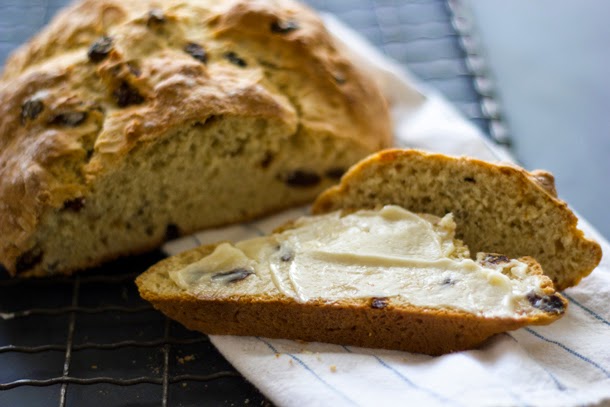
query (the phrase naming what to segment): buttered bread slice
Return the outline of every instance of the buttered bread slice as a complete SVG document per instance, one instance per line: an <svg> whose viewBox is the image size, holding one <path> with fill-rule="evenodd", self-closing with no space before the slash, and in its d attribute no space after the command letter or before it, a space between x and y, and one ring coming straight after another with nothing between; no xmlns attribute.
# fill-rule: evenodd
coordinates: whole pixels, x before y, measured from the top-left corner
<svg viewBox="0 0 610 407"><path fill-rule="evenodd" d="M455 224L450 213L441 218L429 215L417 215L397 206L390 205L372 210L360 210L349 213L338 212L302 218L271 235L230 244L226 242L198 248L160 262L136 280L142 296L162 312L189 328L210 334L253 335L403 350L434 355L476 347L491 335L531 324L547 324L557 319L564 313L567 303L554 289L550 279L542 274L539 266L532 258L510 259L502 255L478 253L476 261L470 258L468 248L454 238Z"/></svg>
<svg viewBox="0 0 610 407"><path fill-rule="evenodd" d="M599 244L587 238L577 227L577 218L563 201L557 198L553 176L548 172L537 170L531 173L512 165L491 163L467 157L455 157L412 150L393 149L371 155L351 168L339 185L329 189L319 196L313 206L313 213L323 213L352 208L372 208L378 205L395 204L413 211L443 216L451 211L457 225L457 236L464 241L473 252L499 252L511 257L531 256L540 263L545 274L549 276L559 291L575 285L599 264L602 254Z"/></svg>

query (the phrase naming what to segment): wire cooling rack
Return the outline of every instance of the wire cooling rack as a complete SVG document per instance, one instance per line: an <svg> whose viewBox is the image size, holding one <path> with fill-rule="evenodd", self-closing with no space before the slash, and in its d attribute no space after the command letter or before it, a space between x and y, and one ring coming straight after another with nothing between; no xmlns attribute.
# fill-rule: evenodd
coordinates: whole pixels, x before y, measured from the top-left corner
<svg viewBox="0 0 610 407"><path fill-rule="evenodd" d="M202 402L217 405L268 404L262 395L239 375L214 349L206 336L187 331L155 311L139 297L133 281L138 274L163 257L159 252L143 256L124 259L78 276L23 281L6 279L0 280L0 367L0 406L50 406L98 406L133 405L144 406L173 405L198 405Z"/></svg>
<svg viewBox="0 0 610 407"><path fill-rule="evenodd" d="M157 252L143 256L124 259L74 277L27 280L10 280L0 271L0 406L136 406L269 405L268 401L231 366L213 347L206 336L188 331L155 311L139 297L133 279L164 256ZM486 134L500 142L507 143L508 139L482 60L476 51L476 44L469 34L468 22L462 15L459 0L308 0L317 10L330 11L362 34L391 57L404 64L425 83L441 91L461 111ZM0 64L9 53L43 26L67 0L2 0L0 7Z"/></svg>

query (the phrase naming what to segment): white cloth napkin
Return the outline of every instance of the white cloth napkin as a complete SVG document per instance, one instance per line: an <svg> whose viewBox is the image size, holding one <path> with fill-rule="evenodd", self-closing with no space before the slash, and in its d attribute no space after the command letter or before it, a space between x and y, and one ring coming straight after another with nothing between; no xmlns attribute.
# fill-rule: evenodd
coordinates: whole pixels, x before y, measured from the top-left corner
<svg viewBox="0 0 610 407"><path fill-rule="evenodd" d="M281 406L349 406L411 405L502 406L525 405L571 406L610 402L610 263L606 258L598 268L578 286L564 292L570 303L566 316L549 326L526 328L493 337L478 349L436 357L402 352L254 337L212 336L211 341L229 361L273 402ZM412 147L451 154L468 155L491 160L511 160L506 152L489 144L476 128L459 115L441 96L421 86L402 68L382 55L349 29L330 16L325 16L327 25L360 66L378 81L392 107L397 146ZM171 255L198 245L223 240L238 240L269 232L275 227L308 211L305 207L255 222L204 232L166 244L165 251ZM610 253L610 245L582 219L578 225L589 235L601 242L604 253Z"/></svg>

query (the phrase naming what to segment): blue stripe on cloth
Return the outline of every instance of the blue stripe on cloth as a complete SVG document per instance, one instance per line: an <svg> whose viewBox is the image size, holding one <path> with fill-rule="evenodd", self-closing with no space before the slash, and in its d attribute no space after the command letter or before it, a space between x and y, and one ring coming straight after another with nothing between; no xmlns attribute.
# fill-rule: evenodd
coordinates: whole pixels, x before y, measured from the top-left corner
<svg viewBox="0 0 610 407"><path fill-rule="evenodd" d="M600 365L587 357L571 349L565 345L557 341L552 340L547 338L536 332L530 328L525 328L525 330L529 332L538 338L542 340L556 345L560 347L569 353L575 356L583 361L588 363L595 367L601 371L610 379L610 373Z"/></svg>
<svg viewBox="0 0 610 407"><path fill-rule="evenodd" d="M382 359L376 355L368 354L370 356L374 358L383 366L391 371L403 381L410 385L412 387L418 390L422 391L435 398L442 401L442 402L457 405L462 405L455 401L450 399L432 391L428 389L421 387L417 385L408 378L386 362ZM349 353L354 353L346 346L341 346Z"/></svg>
<svg viewBox="0 0 610 407"><path fill-rule="evenodd" d="M359 404L352 400L339 390L331 385L320 376L313 370L302 360L296 356L292 354L288 353L283 353L290 357L302 366L306 370L312 374L315 378L348 402L353 405L359 406ZM266 341L259 337L255 337L260 341L267 345L276 355L281 353L270 343Z"/></svg>
<svg viewBox="0 0 610 407"><path fill-rule="evenodd" d="M554 375L545 367L539 364L538 364L547 374L552 380L559 391L563 391L562 392L567 390L567 387L558 380L555 375Z"/></svg>
<svg viewBox="0 0 610 407"><path fill-rule="evenodd" d="M525 348L523 348L523 350L533 362L537 364L539 367L545 371L555 384L558 390L563 391L567 390L569 388L562 383L546 368L542 365L540 364L531 357ZM518 340L508 333L504 333L504 335L508 337L518 344L519 344Z"/></svg>
<svg viewBox="0 0 610 407"><path fill-rule="evenodd" d="M591 315L596 319L605 324L610 326L610 321L607 320L602 317L589 308L583 305L577 301L572 297L564 293L561 294L568 299L568 300L584 310Z"/></svg>

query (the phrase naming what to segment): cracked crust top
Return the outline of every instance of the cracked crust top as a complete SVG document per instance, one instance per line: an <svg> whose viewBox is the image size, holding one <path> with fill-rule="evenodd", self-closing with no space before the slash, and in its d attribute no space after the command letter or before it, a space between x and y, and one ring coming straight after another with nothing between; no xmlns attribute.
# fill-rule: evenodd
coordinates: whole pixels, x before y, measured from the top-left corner
<svg viewBox="0 0 610 407"><path fill-rule="evenodd" d="M282 121L286 126L353 140L372 151L390 145L391 131L386 104L378 90L361 76L335 48L321 21L312 11L290 0L219 1L209 0L143 0L137 1L85 0L64 11L43 31L8 59L0 84L0 258L10 264L23 250L45 211L77 204L97 179L140 144L160 142L171 128L224 115L259 117Z"/></svg>

